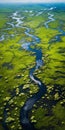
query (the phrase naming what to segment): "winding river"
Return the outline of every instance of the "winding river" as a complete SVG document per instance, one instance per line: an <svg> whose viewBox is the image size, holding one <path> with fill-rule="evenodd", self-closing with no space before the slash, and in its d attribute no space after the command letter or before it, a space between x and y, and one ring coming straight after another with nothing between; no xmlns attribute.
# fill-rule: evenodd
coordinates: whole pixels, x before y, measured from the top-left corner
<svg viewBox="0 0 65 130"><path fill-rule="evenodd" d="M31 45L35 45L35 44L40 42L40 39L37 37L31 34L29 34L30 29L28 28L26 28L26 30L25 34L28 36L32 37L33 41L29 43L25 43L22 45L23 49L25 49L29 51L34 52L34 53L36 57L36 65L31 69L30 70L30 78L34 83L38 85L39 89L39 92L35 94L30 98L29 98L21 109L20 114L20 120L22 127L23 125L24 130L30 130L28 129L32 130L35 130L34 126L32 124L29 120L28 116L29 112L32 108L35 103L46 93L46 87L39 79L34 76L34 74L35 70L42 66L43 64L42 57L42 53L41 49L35 49L37 48L32 49L31 46Z"/></svg>
<svg viewBox="0 0 65 130"><path fill-rule="evenodd" d="M11 25L11 27L16 27L14 26L19 27L20 27L21 23L22 25L21 29L22 28L25 28L26 31L25 32L26 36L31 37L33 40L30 42L24 42L26 43L22 44L22 48L30 52L34 52L34 54L36 58L36 62L35 66L31 69L30 68L29 75L29 76L32 82L38 85L39 89L39 91L31 97L28 99L27 100L24 105L25 106L21 107L20 114L20 124L22 125L23 129L24 130L35 130L33 123L31 123L28 116L30 111L31 111L31 110L33 106L46 92L46 85L43 83L36 77L34 75L35 70L38 69L43 65L44 65L44 61L42 61L42 50L37 48L32 49L34 48L31 48L31 44L32 46L33 44L35 48L35 43L36 44L39 44L40 43L40 39L32 34L30 34L31 29L23 26L23 22L20 20L25 18L24 17L22 18L18 17L18 13L16 11L14 14L13 12L12 19L16 20L16 24L15 25L12 23L7 23ZM9 130L8 129L7 125L5 121L7 117L7 108L9 108L8 101L4 109L4 117L3 126L5 130ZM49 28L48 23L55 21L55 19L53 17L54 15L50 13L48 13L48 22L47 20L44 24L46 28ZM58 40L58 36L60 38L61 35L63 35L61 36L65 35L65 32L62 31L62 34L57 34L59 35L56 36L56 40ZM13 97L10 99L11 100Z"/></svg>
<svg viewBox="0 0 65 130"><path fill-rule="evenodd" d="M55 18L53 17L54 15L50 13L48 13L48 22L47 20L44 24L46 28L49 28L49 25L47 25L51 22L55 21Z"/></svg>
<svg viewBox="0 0 65 130"><path fill-rule="evenodd" d="M30 70L29 74L30 72L30 78L34 83L38 85L39 89L39 92L35 94L30 98L26 101L25 105L21 108L20 115L20 122L23 127L24 130L30 130L28 129L34 130L35 130L35 129L33 125L29 120L28 116L29 112L32 108L35 103L46 93L46 87L39 79L34 76L34 74L35 70L42 66L43 64L42 57L42 53L41 49L35 49L37 48L32 49L31 46L31 45L35 45L36 43L40 43L40 39L37 37L31 34L30 33L30 29L26 27L21 27L26 29L25 34L33 39L32 42L28 43L30 42L26 43L25 42L22 46L23 49L30 51L35 53L36 59L36 65L31 69ZM4 109L4 117L3 126L5 130L8 130L7 123L5 122L7 117L7 108L9 108L9 102L15 95L7 102L7 103ZM18 27L19 27L21 23L20 18L19 19L16 11L12 16L13 16L12 19L15 19L17 24L15 26ZM13 26L11 22L11 25L9 22L8 24L10 24L13 28L14 26L14 24Z"/></svg>

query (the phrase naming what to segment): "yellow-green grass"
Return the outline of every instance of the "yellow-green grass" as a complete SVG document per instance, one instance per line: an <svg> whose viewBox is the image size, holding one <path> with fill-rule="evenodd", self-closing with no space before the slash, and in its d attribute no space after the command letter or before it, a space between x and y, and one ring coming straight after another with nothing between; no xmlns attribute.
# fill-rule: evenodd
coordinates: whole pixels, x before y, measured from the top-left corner
<svg viewBox="0 0 65 130"><path fill-rule="evenodd" d="M1 98L0 103L1 107L0 108L0 120L2 121L4 117L3 113L4 109L5 106L8 101L8 104L10 104L10 106L8 114L9 114L7 119L6 120L7 123L11 122L12 120L14 121L10 124L12 125L8 125L9 129L21 129L19 118L20 112L20 110L22 106L27 99L28 97L32 96L32 94L36 93L38 90L38 88L35 84L34 86L30 81L29 76L29 69L33 67L35 64L35 56L34 58L31 54L33 53L30 53L22 49L21 44L23 43L19 44L18 42L20 38L21 37L15 37L15 41L14 39L9 39L0 43L0 49L1 47L0 52L0 77L1 75L0 82L0 92L1 90L0 96L0 100ZM12 95L11 96L11 91L12 93L14 89L15 91L16 96L11 99ZM20 92L19 87L20 85L22 90L23 88L24 92ZM25 85L22 89L22 84L26 84ZM25 94L25 92L28 87L28 93L27 91ZM3 128L1 128L1 125L0 128L3 130ZM33 66L32 64L33 62ZM35 89L36 87L37 89ZM28 83L28 86L27 85Z"/></svg>
<svg viewBox="0 0 65 130"><path fill-rule="evenodd" d="M8 19L6 14L0 13L0 29L3 28L6 23Z"/></svg>

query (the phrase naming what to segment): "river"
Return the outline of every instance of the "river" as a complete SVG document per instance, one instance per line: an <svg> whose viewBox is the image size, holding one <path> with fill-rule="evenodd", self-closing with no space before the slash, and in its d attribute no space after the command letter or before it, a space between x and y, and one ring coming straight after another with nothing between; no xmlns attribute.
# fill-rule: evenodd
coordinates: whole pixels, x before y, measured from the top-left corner
<svg viewBox="0 0 65 130"><path fill-rule="evenodd" d="M29 78L30 76L31 81L33 81L33 83L37 84L39 88L39 91L31 97L30 98L29 97L22 108L21 106L20 115L20 123L23 128L23 130L30 130L28 129L33 130L35 130L34 126L30 121L28 116L30 111L31 111L33 106L46 92L46 85L36 77L34 75L35 70L40 68L40 67L44 65L44 61L42 59L42 50L37 48L35 48L35 44L40 44L40 38L39 38L36 36L30 33L31 29L27 27L25 27L23 26L24 18L23 16L21 19L19 15L18 17L18 13L17 11L13 13L11 17L12 17L12 19L16 21L16 24L12 23L7 23L11 25L11 28L16 27L26 28L25 29L25 33L27 37L31 37L32 39L32 41L30 42L25 42L22 44L22 48L30 52L34 52L34 54L36 58L36 63L34 67L30 69L29 74ZM46 20L44 24L47 30L49 27L49 25L47 25L51 22L55 21L54 15L50 12L48 12L48 18L47 22ZM7 108L9 107L8 102L7 103L4 109L4 117L3 126L5 130L9 130L8 129L7 125L5 121L7 117ZM63 35L65 36L65 32L60 29L59 31L63 32L62 33L55 36L57 42L58 40L59 42L60 36L64 36ZM30 45L34 45L34 49L30 47L32 46ZM3 40L3 36L1 39L0 37L1 42ZM10 99L11 100L13 97Z"/></svg>

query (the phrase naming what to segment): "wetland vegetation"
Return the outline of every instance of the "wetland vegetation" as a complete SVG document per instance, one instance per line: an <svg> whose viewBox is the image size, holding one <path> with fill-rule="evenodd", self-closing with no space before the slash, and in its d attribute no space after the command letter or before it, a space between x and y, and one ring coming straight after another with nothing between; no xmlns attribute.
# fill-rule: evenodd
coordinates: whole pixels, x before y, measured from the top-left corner
<svg viewBox="0 0 65 130"><path fill-rule="evenodd" d="M14 4L0 4L0 130L28 130L29 126L31 129L30 124L33 126L31 130L65 130L65 4L34 4L30 5ZM22 111L25 112L25 108L27 108L25 117L22 117L23 114ZM31 123L29 124L28 122L28 128L27 128L23 125L24 123L27 127L26 121ZM26 117L28 113L28 117L26 119ZM42 90L43 92L40 91Z"/></svg>

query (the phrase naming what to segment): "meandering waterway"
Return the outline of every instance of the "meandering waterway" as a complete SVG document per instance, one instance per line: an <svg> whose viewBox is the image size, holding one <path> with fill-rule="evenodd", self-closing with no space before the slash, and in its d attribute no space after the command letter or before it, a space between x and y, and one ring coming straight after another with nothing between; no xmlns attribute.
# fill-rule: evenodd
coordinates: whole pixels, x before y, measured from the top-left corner
<svg viewBox="0 0 65 130"><path fill-rule="evenodd" d="M24 130L35 130L34 126L30 121L28 116L30 111L31 111L33 106L46 92L46 85L36 77L34 75L35 70L38 69L43 65L44 65L44 61L42 59L42 50L35 47L35 44L40 44L40 39L36 36L30 33L31 29L23 26L23 25L24 20L23 22L20 20L24 19L24 17L22 18L18 17L18 13L16 10L15 14L14 12L12 16L11 16L13 20L16 20L16 24L14 26L14 23L7 23L11 25L11 27L18 27L25 28L25 33L27 37L31 37L32 39L32 41L30 42L25 42L22 44L22 48L30 52L34 52L34 54L36 58L36 63L34 67L29 70L29 76L32 82L38 85L39 89L39 91L31 97L30 98L29 97L22 108L21 106L20 115L20 124L22 125L23 129ZM54 15L49 12L48 13L48 21L44 21L46 22L44 24L46 28L49 28L49 25L47 25L51 22L55 21ZM4 109L4 117L3 126L5 130L9 130L8 129L7 125L5 121L7 117L7 108L9 107L8 102L7 103ZM60 39L60 36L64 36L65 34L65 32L62 31L62 34L57 35L56 37L57 41L59 36ZM31 47L31 45L34 45L34 48ZM4 37L0 38L3 39L3 38ZM21 24L22 26L20 26Z"/></svg>

